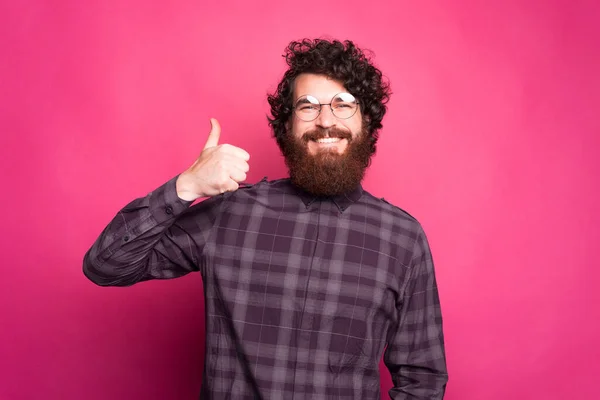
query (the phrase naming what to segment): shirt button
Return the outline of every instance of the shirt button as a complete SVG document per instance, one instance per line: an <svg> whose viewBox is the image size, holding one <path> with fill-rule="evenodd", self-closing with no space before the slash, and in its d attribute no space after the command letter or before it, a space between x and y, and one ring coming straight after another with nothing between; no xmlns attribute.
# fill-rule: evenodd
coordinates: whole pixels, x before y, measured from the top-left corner
<svg viewBox="0 0 600 400"><path fill-rule="evenodd" d="M128 242L130 239L129 235L125 235L123 239L125 241L123 242Z"/></svg>
<svg viewBox="0 0 600 400"><path fill-rule="evenodd" d="M165 211L166 213L170 215L171 214L173 213L173 209L172 206L168 205L170 206L166 206Z"/></svg>

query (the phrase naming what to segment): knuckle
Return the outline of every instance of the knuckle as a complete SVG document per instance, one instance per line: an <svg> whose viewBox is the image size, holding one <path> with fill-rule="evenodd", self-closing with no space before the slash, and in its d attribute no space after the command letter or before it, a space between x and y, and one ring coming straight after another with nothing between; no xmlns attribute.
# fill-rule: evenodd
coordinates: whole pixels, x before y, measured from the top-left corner
<svg viewBox="0 0 600 400"><path fill-rule="evenodd" d="M227 183L223 182L217 186L218 191L222 193L227 191L229 185Z"/></svg>

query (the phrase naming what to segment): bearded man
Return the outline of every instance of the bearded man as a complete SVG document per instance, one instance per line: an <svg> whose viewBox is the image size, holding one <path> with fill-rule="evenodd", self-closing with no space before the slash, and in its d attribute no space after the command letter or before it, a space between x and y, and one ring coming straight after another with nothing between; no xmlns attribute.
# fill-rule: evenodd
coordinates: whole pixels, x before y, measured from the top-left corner
<svg viewBox="0 0 600 400"><path fill-rule="evenodd" d="M152 279L170 279L199 270L204 286L206 323L204 372L201 399L380 399L380 358L390 371L394 385L389 394L392 399L443 399L447 378L441 311L431 251L421 225L410 214L366 192L360 183L374 153L389 94L389 86L367 55L350 41L304 40L288 45L285 55L289 66L275 92L267 97L272 110L269 121L290 173L290 178L245 185L249 156L245 150L220 142L219 122L211 118L212 128L201 155L189 168L144 197L134 200L119 212L84 257L84 275L101 286L126 286Z"/></svg>

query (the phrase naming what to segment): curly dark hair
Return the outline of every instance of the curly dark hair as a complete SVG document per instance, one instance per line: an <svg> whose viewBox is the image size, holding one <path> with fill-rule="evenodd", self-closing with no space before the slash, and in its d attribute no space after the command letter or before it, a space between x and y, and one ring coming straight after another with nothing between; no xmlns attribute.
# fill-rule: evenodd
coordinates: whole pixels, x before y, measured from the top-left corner
<svg viewBox="0 0 600 400"><path fill-rule="evenodd" d="M388 81L384 80L381 71L372 65L371 61L362 50L355 46L353 42L348 40L341 42L337 40L330 41L323 39L304 39L300 41L293 41L287 46L284 56L289 67L278 86L275 93L268 95L268 101L271 107L271 115L268 119L278 144L281 149L287 130L286 125L293 113L293 84L298 75L305 73L321 74L341 82L346 89L358 99L363 117L363 126L368 134L374 154L379 130L382 126L381 122L387 110L386 104L391 94Z"/></svg>

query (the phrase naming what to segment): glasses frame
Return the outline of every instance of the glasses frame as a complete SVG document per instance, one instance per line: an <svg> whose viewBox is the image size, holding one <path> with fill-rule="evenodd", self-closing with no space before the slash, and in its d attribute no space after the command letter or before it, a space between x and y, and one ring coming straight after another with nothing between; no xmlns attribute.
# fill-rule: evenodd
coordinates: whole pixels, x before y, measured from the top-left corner
<svg viewBox="0 0 600 400"><path fill-rule="evenodd" d="M303 118L297 113L298 101L301 99L310 96L316 98L316 96L309 94L304 95L299 97L295 102L295 104L292 108L296 117L305 122L311 122L317 119L320 115L322 111L323 106L328 105L330 108L333 116L340 120L344 120L352 118L356 113L360 106L360 102L355 96L350 93L346 92L339 92L332 97L330 103L309 103L315 106L318 105L319 109L315 117L309 120ZM333 100L337 97L343 94L348 94L352 96L355 100L357 106L351 116L345 117L338 117L335 112L332 106Z"/></svg>

